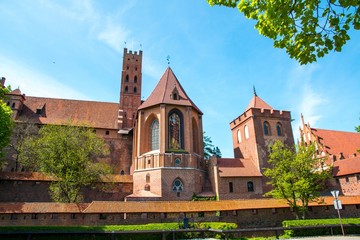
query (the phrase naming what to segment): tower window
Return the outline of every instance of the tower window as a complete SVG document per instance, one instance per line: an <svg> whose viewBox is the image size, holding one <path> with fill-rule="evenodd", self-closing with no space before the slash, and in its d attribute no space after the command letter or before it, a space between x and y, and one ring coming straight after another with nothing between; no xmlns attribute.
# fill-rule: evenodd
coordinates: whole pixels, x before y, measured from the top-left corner
<svg viewBox="0 0 360 240"><path fill-rule="evenodd" d="M146 184L144 190L146 191L150 191L150 185L148 184Z"/></svg>
<svg viewBox="0 0 360 240"><path fill-rule="evenodd" d="M175 163L175 167L176 167L180 166L181 162L181 159L179 158L175 158L174 163Z"/></svg>
<svg viewBox="0 0 360 240"><path fill-rule="evenodd" d="M151 125L151 150L155 150L159 149L159 123L157 119L154 119Z"/></svg>
<svg viewBox="0 0 360 240"><path fill-rule="evenodd" d="M280 136L284 135L283 134L282 127L281 123L277 123L276 127L277 131L277 135Z"/></svg>
<svg viewBox="0 0 360 240"><path fill-rule="evenodd" d="M263 124L264 131L264 135L266 136L270 136L271 134L270 130L270 126L268 122L266 120Z"/></svg>
<svg viewBox="0 0 360 240"><path fill-rule="evenodd" d="M233 182L229 182L229 192L232 193L233 191Z"/></svg>
<svg viewBox="0 0 360 240"><path fill-rule="evenodd" d="M105 135L109 135L109 130L106 130Z"/></svg>
<svg viewBox="0 0 360 240"><path fill-rule="evenodd" d="M137 76L135 76L134 79L134 83L137 83Z"/></svg>
<svg viewBox="0 0 360 240"><path fill-rule="evenodd" d="M126 85L125 90L126 94L128 91L128 87Z"/></svg>
<svg viewBox="0 0 360 240"><path fill-rule="evenodd" d="M247 182L248 193L249 192L254 192L254 185L252 181L251 181Z"/></svg>
<svg viewBox="0 0 360 240"><path fill-rule="evenodd" d="M146 175L146 183L150 183L150 174L148 172Z"/></svg>
<svg viewBox="0 0 360 240"><path fill-rule="evenodd" d="M129 75L126 75L125 80L125 82L129 82Z"/></svg>
<svg viewBox="0 0 360 240"><path fill-rule="evenodd" d="M241 141L241 133L240 129L238 129L237 134L237 140L239 144Z"/></svg>
<svg viewBox="0 0 360 240"><path fill-rule="evenodd" d="M138 92L137 91L137 88L135 86L134 88L134 93Z"/></svg>
<svg viewBox="0 0 360 240"><path fill-rule="evenodd" d="M181 180L179 179L175 179L172 185L172 190L178 192L183 191L183 184Z"/></svg>
<svg viewBox="0 0 360 240"><path fill-rule="evenodd" d="M182 116L181 112L177 110L172 110L169 115L168 121L169 127L168 125L169 133L169 148L172 149L182 149L183 147L183 136L182 138L183 131L183 127Z"/></svg>
<svg viewBox="0 0 360 240"><path fill-rule="evenodd" d="M13 102L11 107L14 108L15 108L15 102L14 104Z"/></svg>
<svg viewBox="0 0 360 240"><path fill-rule="evenodd" d="M249 137L249 132L248 127L246 124L244 128L245 139L248 139Z"/></svg>

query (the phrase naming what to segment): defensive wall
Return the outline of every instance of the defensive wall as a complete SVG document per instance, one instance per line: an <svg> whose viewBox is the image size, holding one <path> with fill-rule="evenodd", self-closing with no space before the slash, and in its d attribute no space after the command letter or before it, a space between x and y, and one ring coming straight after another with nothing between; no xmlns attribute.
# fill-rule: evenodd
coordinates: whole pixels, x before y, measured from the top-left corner
<svg viewBox="0 0 360 240"><path fill-rule="evenodd" d="M286 219L295 219L291 208L289 208L285 201L273 199L253 199L249 200L233 200L198 202L184 201L148 202L95 201L91 203L72 204L56 203L30 203L26 202L8 203L0 203L0 224L3 226L27 226L60 225L67 226L86 225L90 226L116 224L140 224L158 222L174 222L181 221L186 217L195 222L216 221L232 222L237 223L239 228L268 227L281 226L281 222ZM337 218L337 211L334 209L332 197L324 197L321 203L317 203L313 202L309 204L310 210L307 218ZM340 197L343 208L341 214L343 218L352 217L360 217L360 196L355 197Z"/></svg>
<svg viewBox="0 0 360 240"><path fill-rule="evenodd" d="M0 202L52 202L49 192L49 184L56 179L54 179L43 174L34 172L0 172ZM99 201L103 200L114 201L124 200L125 196L132 194L133 190L133 183L132 176L128 175L109 175L102 178L101 182L99 182L86 188L82 189L84 196L84 202Z"/></svg>

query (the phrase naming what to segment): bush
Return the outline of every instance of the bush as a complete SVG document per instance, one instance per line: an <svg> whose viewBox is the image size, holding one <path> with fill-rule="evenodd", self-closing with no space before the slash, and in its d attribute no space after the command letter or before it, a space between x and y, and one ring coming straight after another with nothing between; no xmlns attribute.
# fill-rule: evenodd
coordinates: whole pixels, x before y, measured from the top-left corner
<svg viewBox="0 0 360 240"><path fill-rule="evenodd" d="M287 237L310 236L317 236L330 235L335 234L333 235L338 235L342 234L339 219L311 219L309 220L287 220L282 223L283 227L290 227L313 226L325 226L322 228L297 229L293 230L285 230L283 235ZM344 226L344 232L347 234L360 234L360 228L357 226ZM360 218L346 218L342 220L342 225L351 225L360 224ZM326 225L337 225L333 227L326 226Z"/></svg>

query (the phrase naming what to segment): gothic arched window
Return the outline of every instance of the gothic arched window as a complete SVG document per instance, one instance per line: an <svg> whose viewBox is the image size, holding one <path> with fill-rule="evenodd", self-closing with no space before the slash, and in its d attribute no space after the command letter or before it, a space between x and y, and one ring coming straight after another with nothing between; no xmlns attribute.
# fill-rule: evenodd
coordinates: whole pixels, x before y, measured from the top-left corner
<svg viewBox="0 0 360 240"><path fill-rule="evenodd" d="M249 126L245 125L244 130L245 139L248 139L249 137L249 132L248 127Z"/></svg>
<svg viewBox="0 0 360 240"><path fill-rule="evenodd" d="M125 93L129 92L128 91L128 86L126 86L125 89Z"/></svg>
<svg viewBox="0 0 360 240"><path fill-rule="evenodd" d="M284 135L283 134L282 127L281 123L277 123L276 127L277 131L277 135L280 136Z"/></svg>
<svg viewBox="0 0 360 240"><path fill-rule="evenodd" d="M137 91L137 88L135 86L134 88L134 93L138 92Z"/></svg>
<svg viewBox="0 0 360 240"><path fill-rule="evenodd" d="M154 119L151 125L151 150L158 150L159 148L159 123L157 119Z"/></svg>
<svg viewBox="0 0 360 240"><path fill-rule="evenodd" d="M137 76L135 76L134 79L134 83L137 83Z"/></svg>
<svg viewBox="0 0 360 240"><path fill-rule="evenodd" d="M240 129L238 129L237 134L237 142L240 143L241 141L241 133Z"/></svg>
<svg viewBox="0 0 360 240"><path fill-rule="evenodd" d="M183 127L182 116L181 112L175 109L169 113L168 121L169 141L169 149L182 149L183 147Z"/></svg>
<svg viewBox="0 0 360 240"><path fill-rule="evenodd" d="M264 131L264 135L266 136L270 136L271 135L270 126L268 122L266 120L263 124Z"/></svg>
<svg viewBox="0 0 360 240"><path fill-rule="evenodd" d="M129 75L126 75L125 80L125 82L129 82Z"/></svg>
<svg viewBox="0 0 360 240"><path fill-rule="evenodd" d="M178 192L183 191L183 184L181 180L177 178L177 179L174 180L172 186L172 190Z"/></svg>

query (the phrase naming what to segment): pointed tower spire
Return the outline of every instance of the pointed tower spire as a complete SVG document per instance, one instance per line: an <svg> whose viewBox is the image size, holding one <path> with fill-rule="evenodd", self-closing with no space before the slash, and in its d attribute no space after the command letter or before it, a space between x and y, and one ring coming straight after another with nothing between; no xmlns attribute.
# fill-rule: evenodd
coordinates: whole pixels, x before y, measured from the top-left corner
<svg viewBox="0 0 360 240"><path fill-rule="evenodd" d="M253 88L254 96L257 96L256 89L255 90L255 85L253 85Z"/></svg>

